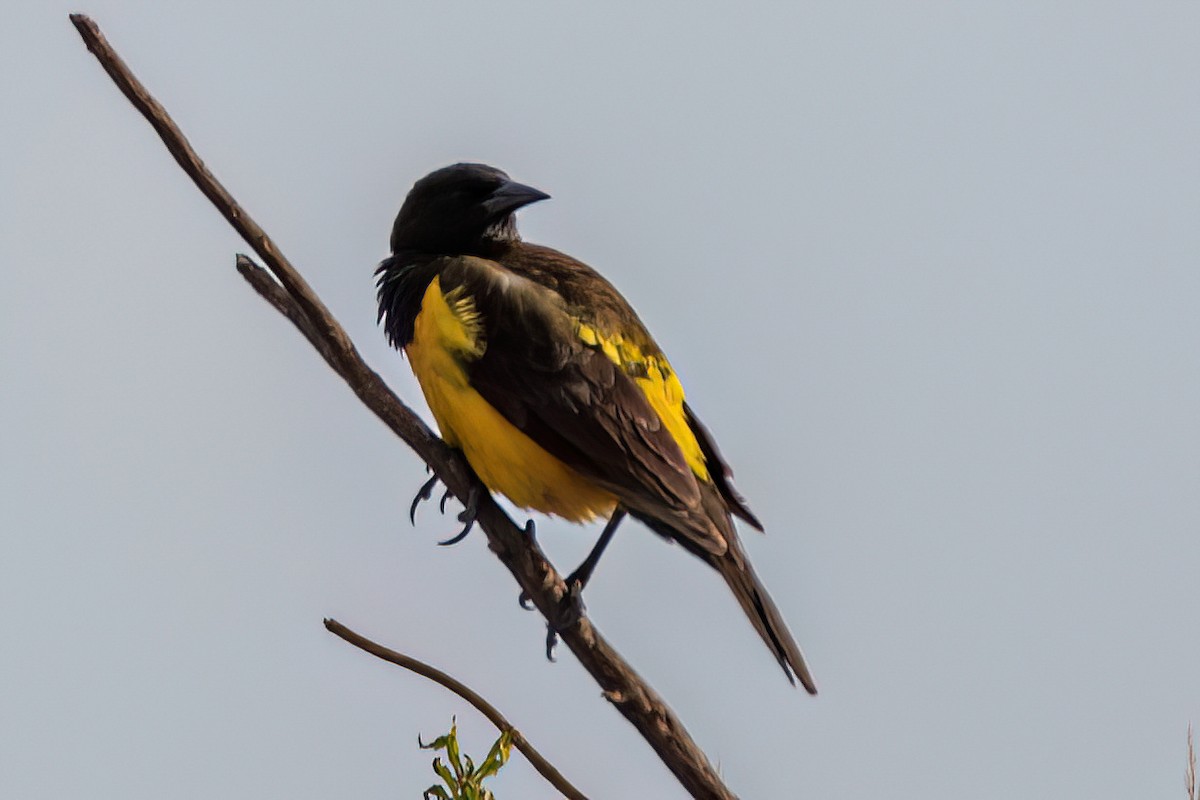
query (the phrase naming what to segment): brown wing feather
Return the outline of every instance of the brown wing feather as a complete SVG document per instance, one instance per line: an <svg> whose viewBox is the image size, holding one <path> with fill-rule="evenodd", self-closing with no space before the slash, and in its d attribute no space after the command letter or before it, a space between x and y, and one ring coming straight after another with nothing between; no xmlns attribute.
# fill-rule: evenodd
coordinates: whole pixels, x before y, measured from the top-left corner
<svg viewBox="0 0 1200 800"><path fill-rule="evenodd" d="M710 432L685 401L683 407L688 423L697 438L711 477L721 497L728 509L759 531L763 531L763 525L750 510L745 500L735 488L732 483L733 474L732 470L721 454Z"/></svg>
<svg viewBox="0 0 1200 800"><path fill-rule="evenodd" d="M544 449L614 494L629 509L665 522L678 537L685 537L705 552L722 553L726 548L726 540L701 503L701 489L681 450L636 383L601 353L584 345L575 334L575 324L560 294L502 268L498 263L475 257L446 258L439 269L442 288L448 292L460 287L470 295L485 327L486 351L467 366L471 386L500 413Z"/></svg>

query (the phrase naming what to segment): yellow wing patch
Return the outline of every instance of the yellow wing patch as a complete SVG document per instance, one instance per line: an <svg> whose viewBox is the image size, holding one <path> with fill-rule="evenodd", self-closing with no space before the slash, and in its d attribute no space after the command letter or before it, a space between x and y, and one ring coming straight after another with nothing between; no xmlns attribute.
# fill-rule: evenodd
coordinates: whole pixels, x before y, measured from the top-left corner
<svg viewBox="0 0 1200 800"><path fill-rule="evenodd" d="M586 323L576 321L576 333L585 344L601 351L635 381L682 451L689 466L698 478L707 481L709 476L705 460L699 444L687 421L683 406L685 395L681 384L664 355L645 355L640 347L626 340L619 334L605 335Z"/></svg>

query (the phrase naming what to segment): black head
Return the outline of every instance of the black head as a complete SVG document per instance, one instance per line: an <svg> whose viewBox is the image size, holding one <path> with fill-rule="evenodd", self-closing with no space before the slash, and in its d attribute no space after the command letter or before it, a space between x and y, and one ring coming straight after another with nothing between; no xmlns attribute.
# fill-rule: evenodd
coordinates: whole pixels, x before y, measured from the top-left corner
<svg viewBox="0 0 1200 800"><path fill-rule="evenodd" d="M550 197L545 192L511 181L502 170L482 164L460 163L434 171L415 183L404 202L394 225L391 240L392 252L411 251L426 253L471 253L485 251L490 244L519 240L513 213L522 206Z"/></svg>

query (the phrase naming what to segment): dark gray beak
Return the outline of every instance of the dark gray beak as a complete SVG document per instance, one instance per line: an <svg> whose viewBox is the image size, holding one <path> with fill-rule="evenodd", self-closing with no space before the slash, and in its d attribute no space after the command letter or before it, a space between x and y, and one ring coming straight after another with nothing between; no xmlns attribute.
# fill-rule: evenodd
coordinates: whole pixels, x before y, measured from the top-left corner
<svg viewBox="0 0 1200 800"><path fill-rule="evenodd" d="M511 181L507 181L494 191L488 199L483 203L483 207L489 216L502 216L513 212L520 208L535 202L550 198L548 194L532 187Z"/></svg>

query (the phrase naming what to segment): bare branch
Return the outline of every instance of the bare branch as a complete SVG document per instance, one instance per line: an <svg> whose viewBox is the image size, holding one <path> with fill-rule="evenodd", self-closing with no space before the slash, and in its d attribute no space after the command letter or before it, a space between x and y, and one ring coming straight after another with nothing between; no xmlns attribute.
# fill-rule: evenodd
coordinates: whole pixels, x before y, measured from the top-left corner
<svg viewBox="0 0 1200 800"><path fill-rule="evenodd" d="M1187 791L1187 800L1200 800L1200 786L1197 781L1197 777L1196 754L1193 739L1193 730L1190 723L1187 732L1187 765L1185 773L1185 787Z"/></svg>
<svg viewBox="0 0 1200 800"><path fill-rule="evenodd" d="M362 360L345 331L268 236L209 171L172 119L125 65L90 18L76 13L70 18L86 44L115 83L154 128L183 170L263 260L270 274L246 258L239 258L239 271L263 297L292 321L359 398L426 462L460 500L465 499L475 478L463 459L431 431ZM604 696L630 721L694 798L729 800L735 798L670 708L601 635L585 616L559 632L562 640L602 688ZM480 497L477 521L487 536L490 549L499 557L547 620L558 621L566 586L532 537L516 526L485 492Z"/></svg>
<svg viewBox="0 0 1200 800"><path fill-rule="evenodd" d="M356 633L332 619L326 619L324 623L328 630L353 645L379 658L407 669L431 680L457 694L477 709L503 733L509 732L513 744L530 762L543 777L570 800L587 800L586 796L576 788L528 742L526 738L499 711L480 695L453 677L414 658L382 646Z"/></svg>

